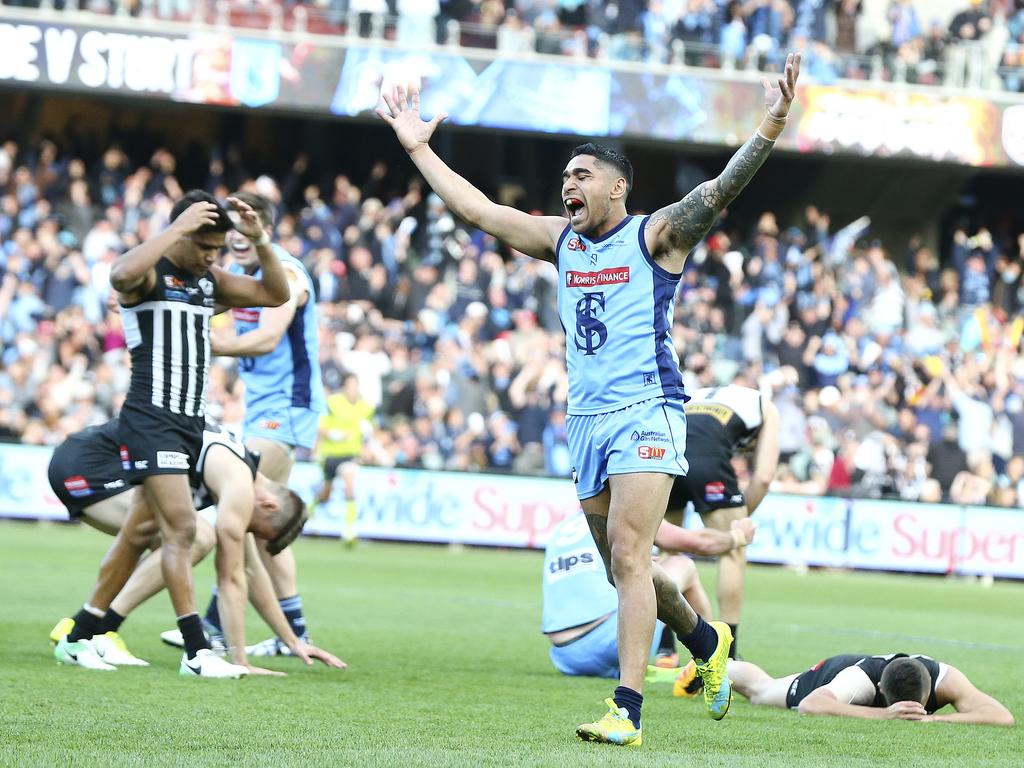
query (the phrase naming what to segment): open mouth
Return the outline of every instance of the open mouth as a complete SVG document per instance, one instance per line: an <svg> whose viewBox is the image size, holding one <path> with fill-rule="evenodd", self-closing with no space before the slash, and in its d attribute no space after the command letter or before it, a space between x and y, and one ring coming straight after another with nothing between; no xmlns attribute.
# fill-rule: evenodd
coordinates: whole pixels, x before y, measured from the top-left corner
<svg viewBox="0 0 1024 768"><path fill-rule="evenodd" d="M250 248L250 243L248 239L232 239L228 246L235 252L247 252Z"/></svg>
<svg viewBox="0 0 1024 768"><path fill-rule="evenodd" d="M580 198L574 197L566 197L563 201L566 210L569 215L571 221L577 220L585 210L585 204Z"/></svg>

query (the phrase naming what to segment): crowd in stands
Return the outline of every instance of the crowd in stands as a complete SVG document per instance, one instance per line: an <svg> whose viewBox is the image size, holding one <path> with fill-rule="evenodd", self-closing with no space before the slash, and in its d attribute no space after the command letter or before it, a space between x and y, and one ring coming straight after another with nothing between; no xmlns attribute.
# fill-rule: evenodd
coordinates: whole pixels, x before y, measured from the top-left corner
<svg viewBox="0 0 1024 768"><path fill-rule="evenodd" d="M272 26L332 34L352 33L367 37L387 37L409 44L453 42L461 46L497 49L506 53L540 53L662 63L681 62L694 66L776 69L793 48L805 51L807 75L822 82L847 78L1024 90L1024 0L240 0L192 2L185 0L2 0L7 6L40 6L185 19L200 18L242 26Z"/></svg>
<svg viewBox="0 0 1024 768"><path fill-rule="evenodd" d="M1003 243L989 231L957 231L940 258L920 242L887 245L872 239L864 219L839 228L826 213L809 205L799 222L778 222L772 212L713 231L691 256L678 296L674 334L688 388L738 381L769 393L782 414L780 490L1011 505L1024 504L1024 330L1021 240ZM360 394L376 411L364 439L363 462L379 465L569 475L564 409L567 392L563 333L556 314L554 267L507 251L490 237L462 226L418 179L402 180L380 163L365 180L340 175L319 187L302 155L285 178L248 178L223 160L211 164L206 187L222 199L238 186L260 192L279 208L276 241L307 265L316 283L323 371L327 392L337 392L348 371L358 376ZM174 155L162 149L139 165L114 146L89 165L48 141L26 147L9 140L0 145L0 440L53 446L69 433L116 414L127 386L129 358L107 275L118 254L164 228L174 198L181 194ZM242 423L243 395L233 359L218 359L209 380L212 415L233 426ZM218 330L230 331L227 314Z"/></svg>

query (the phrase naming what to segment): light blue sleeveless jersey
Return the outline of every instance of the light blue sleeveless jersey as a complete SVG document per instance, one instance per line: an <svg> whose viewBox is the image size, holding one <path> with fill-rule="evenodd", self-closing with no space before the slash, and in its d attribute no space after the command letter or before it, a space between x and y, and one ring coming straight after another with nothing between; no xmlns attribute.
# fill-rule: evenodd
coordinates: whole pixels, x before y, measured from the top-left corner
<svg viewBox="0 0 1024 768"><path fill-rule="evenodd" d="M261 356L240 358L240 375L246 387L246 408L251 411L264 411L274 408L303 408L319 413L327 412L320 365L316 303L313 281L302 263L275 244L273 249L284 266L296 269L306 284L309 298L304 306L297 307L295 315L279 344L270 353ZM236 308L232 310L237 333L242 334L255 330L259 324L261 308ZM230 270L244 275L244 269L236 263ZM257 270L254 276L259 277L261 270Z"/></svg>
<svg viewBox="0 0 1024 768"><path fill-rule="evenodd" d="M543 579L543 599L542 632L549 633L588 623L617 610L618 604L616 591L608 582L603 561L590 532L585 516L581 513L565 519L550 535L545 551Z"/></svg>
<svg viewBox="0 0 1024 768"><path fill-rule="evenodd" d="M612 412L654 397L685 399L681 374L671 335L674 300L679 277L658 266L647 251L642 232L648 217L629 216L608 233L595 240L574 233L568 225L559 240L555 255L559 275L558 308L566 339L569 382L568 415L589 415Z"/></svg>

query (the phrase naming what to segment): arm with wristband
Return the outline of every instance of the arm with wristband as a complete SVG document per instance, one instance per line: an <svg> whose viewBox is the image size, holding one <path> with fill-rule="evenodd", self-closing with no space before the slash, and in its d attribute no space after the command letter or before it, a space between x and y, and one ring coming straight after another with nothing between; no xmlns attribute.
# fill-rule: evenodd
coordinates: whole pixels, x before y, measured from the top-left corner
<svg viewBox="0 0 1024 768"><path fill-rule="evenodd" d="M766 79L763 80L767 107L765 115L753 136L736 152L720 175L699 185L678 202L661 209L653 214L646 224L644 236L649 251L659 264L671 272L680 272L688 254L706 234L721 212L738 196L767 158L785 127L800 71L801 53L792 53L787 56L784 76L777 79L777 88Z"/></svg>

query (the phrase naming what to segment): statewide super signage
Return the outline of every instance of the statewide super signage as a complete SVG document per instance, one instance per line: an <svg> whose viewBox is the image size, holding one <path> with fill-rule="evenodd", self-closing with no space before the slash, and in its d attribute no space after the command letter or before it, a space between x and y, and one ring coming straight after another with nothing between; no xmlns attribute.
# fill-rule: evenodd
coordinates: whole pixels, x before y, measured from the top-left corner
<svg viewBox="0 0 1024 768"><path fill-rule="evenodd" d="M1024 579L1024 515L1017 509L778 495L768 495L754 517L759 529L747 557L752 562L920 572L980 574ZM365 538L526 548L543 548L550 534L566 517L580 513L572 482L567 479L362 467L356 478L357 534ZM49 487L46 472L51 448L0 444L0 517L67 520L66 512ZM319 506L304 531L312 535L341 536L347 528L342 489L338 483L332 500ZM309 462L296 464L291 484L304 499L310 499L322 478L322 468ZM641 459L660 448L637 445ZM700 527L700 519L690 511L687 526ZM636 433L638 443L650 437Z"/></svg>

